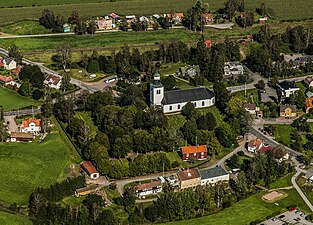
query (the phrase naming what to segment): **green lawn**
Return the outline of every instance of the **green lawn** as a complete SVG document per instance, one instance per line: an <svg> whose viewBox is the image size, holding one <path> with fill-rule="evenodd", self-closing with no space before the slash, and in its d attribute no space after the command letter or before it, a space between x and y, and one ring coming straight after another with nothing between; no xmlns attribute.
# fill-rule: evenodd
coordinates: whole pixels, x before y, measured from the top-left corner
<svg viewBox="0 0 313 225"><path fill-rule="evenodd" d="M114 199L120 197L121 197L121 196L117 190L116 189L112 189L109 187L104 187L103 189L106 193L108 197L108 199L112 202L114 202Z"/></svg>
<svg viewBox="0 0 313 225"><path fill-rule="evenodd" d="M240 99L244 101L244 100L250 102L258 103L259 101L258 89L250 89L252 90L248 90L246 91L246 95L245 97L245 93L244 91L236 92L235 95L237 95Z"/></svg>
<svg viewBox="0 0 313 225"><path fill-rule="evenodd" d="M24 107L31 106L31 105L36 106L40 105L41 103L40 101L36 101L30 98L24 97L20 95L16 92L12 90L7 89L2 87L0 87L0 100L1 98L0 105L2 105L3 106L5 111L7 111L15 109L20 109Z"/></svg>
<svg viewBox="0 0 313 225"><path fill-rule="evenodd" d="M36 187L46 187L67 176L65 170L70 163L77 163L81 160L77 153L61 129L54 119L52 122L56 125L51 134L49 134L43 142L39 144L35 141L31 143L0 143L0 167L2 171L0 174L1 185L0 192L0 201L10 203L15 202L18 204L27 204L29 196Z"/></svg>
<svg viewBox="0 0 313 225"><path fill-rule="evenodd" d="M35 21L22 21L17 23L9 24L5 26L0 27L0 32L2 32L8 34L22 35L41 34L49 33L51 32L44 27L39 24L38 20Z"/></svg>
<svg viewBox="0 0 313 225"><path fill-rule="evenodd" d="M74 207L81 206L82 204L82 203L86 197L86 196L77 197L75 196L69 196L65 198L62 200L62 204L63 203L68 206Z"/></svg>
<svg viewBox="0 0 313 225"><path fill-rule="evenodd" d="M271 190L272 189L285 187L290 186L292 186L291 179L294 174L295 173L291 173L278 180L270 185Z"/></svg>
<svg viewBox="0 0 313 225"><path fill-rule="evenodd" d="M31 225L32 223L31 221L27 219L27 218L12 214L0 211L0 224L3 225Z"/></svg>
<svg viewBox="0 0 313 225"><path fill-rule="evenodd" d="M274 126L276 126L275 137L275 139L276 141L285 145L289 147L290 147L291 141L290 134L291 136L292 131L292 127L289 125L284 125L278 124Z"/></svg>
<svg viewBox="0 0 313 225"><path fill-rule="evenodd" d="M196 225L216 225L214 224L223 225L244 225L248 224L253 221L258 220L265 220L266 216L268 216L275 212L284 211L286 206L297 204L303 211L309 211L308 207L305 204L301 198L296 191L297 190L291 189L293 190L283 191L289 195L285 198L278 201L277 200L278 206L273 203L267 203L261 200L261 196L265 194L265 192L261 192L257 194L251 196L229 207L218 213L212 215L189 220L178 221L164 224L162 225L185 225L189 224Z"/></svg>

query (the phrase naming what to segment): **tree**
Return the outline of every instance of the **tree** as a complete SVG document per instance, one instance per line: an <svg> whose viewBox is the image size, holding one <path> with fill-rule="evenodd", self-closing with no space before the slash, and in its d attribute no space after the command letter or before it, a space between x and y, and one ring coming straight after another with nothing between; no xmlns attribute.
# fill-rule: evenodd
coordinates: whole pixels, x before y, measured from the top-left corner
<svg viewBox="0 0 313 225"><path fill-rule="evenodd" d="M94 35L97 29L96 23L93 21L91 21L88 25L87 29L87 33L93 35Z"/></svg>
<svg viewBox="0 0 313 225"><path fill-rule="evenodd" d="M236 140L236 136L234 132L231 127L227 124L223 124L223 125L218 127L215 132L219 142L221 143L223 147L230 147L234 144Z"/></svg>
<svg viewBox="0 0 313 225"><path fill-rule="evenodd" d="M43 97L43 93L44 94L41 90L37 89L35 90L34 91L32 94L33 99L38 100Z"/></svg>
<svg viewBox="0 0 313 225"><path fill-rule="evenodd" d="M214 115L210 112L207 113L207 114L200 116L197 120L197 125L198 129L207 130L211 131L214 130L217 125L216 119Z"/></svg>
<svg viewBox="0 0 313 225"><path fill-rule="evenodd" d="M64 97L59 99L58 99L54 106L54 113L58 119L59 118L61 121L65 122L69 122L69 121L73 116L75 113L74 108L75 108L73 100L70 98L65 99Z"/></svg>
<svg viewBox="0 0 313 225"><path fill-rule="evenodd" d="M87 28L86 21L85 21L81 19L79 19L74 29L75 34L82 35L83 35L87 32Z"/></svg>
<svg viewBox="0 0 313 225"><path fill-rule="evenodd" d="M45 101L45 102L41 107L42 115L47 118L50 118L52 116L53 110L53 103L51 98L49 96Z"/></svg>
<svg viewBox="0 0 313 225"><path fill-rule="evenodd" d="M184 135L185 140L186 140L189 142L187 143L196 144L197 125L197 124L194 118L192 118L186 122L182 128L181 128Z"/></svg>
<svg viewBox="0 0 313 225"><path fill-rule="evenodd" d="M63 69L65 72L67 68L71 66L72 58L72 49L70 45L63 45L57 48L57 54L53 56L52 55L52 60L55 64L58 67L63 68Z"/></svg>
<svg viewBox="0 0 313 225"><path fill-rule="evenodd" d="M19 79L24 81L29 80L32 85L33 86L41 89L43 86L43 82L45 79L45 75L37 65L25 65L21 70L20 74L19 75Z"/></svg>
<svg viewBox="0 0 313 225"><path fill-rule="evenodd" d="M240 111L242 108L242 100L237 96L232 96L228 102L225 111L229 116L233 116L237 115L238 111Z"/></svg>
<svg viewBox="0 0 313 225"><path fill-rule="evenodd" d="M87 68L87 71L90 73L95 73L99 72L100 68L99 69L99 64L97 60L91 60Z"/></svg>
<svg viewBox="0 0 313 225"><path fill-rule="evenodd" d="M168 76L161 81L166 91L167 90L172 90L176 85L176 80L174 76L172 75L170 75Z"/></svg>
<svg viewBox="0 0 313 225"><path fill-rule="evenodd" d="M189 102L184 106L183 107L181 113L184 116L188 119L195 118L197 118L197 112L193 103Z"/></svg>
<svg viewBox="0 0 313 225"><path fill-rule="evenodd" d="M23 57L17 46L13 44L13 46L12 44L9 48L9 57L15 58L13 59L18 63L16 64L21 64L22 62Z"/></svg>
<svg viewBox="0 0 313 225"><path fill-rule="evenodd" d="M259 80L256 86L258 89L263 90L265 89L265 84L264 80Z"/></svg>
<svg viewBox="0 0 313 225"><path fill-rule="evenodd" d="M129 152L131 152L133 144L133 140L131 136L129 135L124 135L121 137L117 137L115 141L112 149L111 154L113 157L120 158L126 157Z"/></svg>
<svg viewBox="0 0 313 225"><path fill-rule="evenodd" d="M153 149L153 138L152 134L151 134L147 131L143 130L139 130L134 134L133 139L134 150L135 152L139 152L143 153L152 151Z"/></svg>
<svg viewBox="0 0 313 225"><path fill-rule="evenodd" d="M71 83L71 79L68 73L64 73L63 77L62 75L61 88L60 86L61 90L65 91L69 90L69 89L71 86L70 81Z"/></svg>
<svg viewBox="0 0 313 225"><path fill-rule="evenodd" d="M123 106L129 105L133 105L136 102L140 100L143 100L143 93L140 87L136 85L132 85L128 87L127 87L122 95L120 99L120 104Z"/></svg>
<svg viewBox="0 0 313 225"><path fill-rule="evenodd" d="M80 19L79 14L77 10L74 10L71 15L68 19L68 23L73 24L71 25L76 25L78 24Z"/></svg>
<svg viewBox="0 0 313 225"><path fill-rule="evenodd" d="M19 88L18 93L23 96L30 96L32 91L32 87L31 83L27 80L23 82Z"/></svg>
<svg viewBox="0 0 313 225"><path fill-rule="evenodd" d="M218 82L220 83L215 83L213 86L214 91L215 95L215 104L219 110L220 109L223 113L226 108L228 102L230 98L230 93L226 88L224 84L225 83Z"/></svg>

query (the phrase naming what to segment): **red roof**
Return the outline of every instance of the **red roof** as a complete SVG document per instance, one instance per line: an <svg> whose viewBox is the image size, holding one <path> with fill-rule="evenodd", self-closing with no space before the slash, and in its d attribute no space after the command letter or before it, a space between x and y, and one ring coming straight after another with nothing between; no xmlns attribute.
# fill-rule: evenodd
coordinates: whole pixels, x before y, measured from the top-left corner
<svg viewBox="0 0 313 225"><path fill-rule="evenodd" d="M3 67L4 65L4 63L2 62L0 62L0 67Z"/></svg>
<svg viewBox="0 0 313 225"><path fill-rule="evenodd" d="M270 151L275 152L275 149L271 146L264 146L258 151L264 153L270 150Z"/></svg>
<svg viewBox="0 0 313 225"><path fill-rule="evenodd" d="M186 153L191 154L196 153L207 152L207 150L206 145L201 145L199 146L187 146L181 147L182 154L188 154Z"/></svg>
<svg viewBox="0 0 313 225"><path fill-rule="evenodd" d="M153 181L151 182L138 185L134 186L134 189L138 191L140 191L154 188L155 187L162 186L161 180L156 180L158 181Z"/></svg>
<svg viewBox="0 0 313 225"><path fill-rule="evenodd" d="M205 40L204 43L208 48L211 48L213 43L212 40Z"/></svg>
<svg viewBox="0 0 313 225"><path fill-rule="evenodd" d="M181 182L182 181L189 180L193 179L200 178L200 173L198 169L196 168L192 168L194 169L189 169L181 171L180 170L177 174Z"/></svg>
<svg viewBox="0 0 313 225"><path fill-rule="evenodd" d="M30 118L27 120L22 121L22 126L20 127L24 128L29 127L29 124L33 122L33 124L34 122L36 126L40 126L41 122L41 120L40 119L36 119Z"/></svg>
<svg viewBox="0 0 313 225"><path fill-rule="evenodd" d="M84 169L85 169L87 173L91 175L91 174L98 173L96 169L92 164L90 161L85 161L81 163L81 165L83 168Z"/></svg>
<svg viewBox="0 0 313 225"><path fill-rule="evenodd" d="M4 76L0 75L0 80L4 82L5 83L7 83L13 80L14 79L10 76Z"/></svg>

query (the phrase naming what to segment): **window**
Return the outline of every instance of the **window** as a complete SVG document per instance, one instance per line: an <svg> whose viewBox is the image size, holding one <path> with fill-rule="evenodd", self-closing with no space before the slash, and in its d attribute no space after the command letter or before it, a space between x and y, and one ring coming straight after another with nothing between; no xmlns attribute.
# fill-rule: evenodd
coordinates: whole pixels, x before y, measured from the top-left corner
<svg viewBox="0 0 313 225"><path fill-rule="evenodd" d="M204 152L201 152L201 155L204 155Z"/></svg>
<svg viewBox="0 0 313 225"><path fill-rule="evenodd" d="M161 94L161 90L157 90L157 94Z"/></svg>
<svg viewBox="0 0 313 225"><path fill-rule="evenodd" d="M189 154L187 152L186 157L189 157Z"/></svg>
<svg viewBox="0 0 313 225"><path fill-rule="evenodd" d="M194 101L194 106L197 107L197 103L195 102Z"/></svg>
<svg viewBox="0 0 313 225"><path fill-rule="evenodd" d="M172 106L170 106L169 108L170 112L172 110Z"/></svg>
<svg viewBox="0 0 313 225"><path fill-rule="evenodd" d="M203 102L202 100L202 106L206 105L205 104L204 100Z"/></svg>
<svg viewBox="0 0 313 225"><path fill-rule="evenodd" d="M194 153L194 156L198 155L196 154L198 153Z"/></svg>
<svg viewBox="0 0 313 225"><path fill-rule="evenodd" d="M177 108L180 109L180 105L178 105Z"/></svg>
<svg viewBox="0 0 313 225"><path fill-rule="evenodd" d="M214 104L215 100L215 98L212 99L212 104Z"/></svg>

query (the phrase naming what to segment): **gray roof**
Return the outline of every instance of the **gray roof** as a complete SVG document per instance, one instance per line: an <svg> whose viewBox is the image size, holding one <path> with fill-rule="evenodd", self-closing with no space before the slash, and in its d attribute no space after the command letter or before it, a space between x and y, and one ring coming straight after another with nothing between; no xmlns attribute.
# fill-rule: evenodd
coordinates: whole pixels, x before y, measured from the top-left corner
<svg viewBox="0 0 313 225"><path fill-rule="evenodd" d="M282 82L277 84L281 89L286 90L298 88L299 89L295 84L294 82L284 81Z"/></svg>
<svg viewBox="0 0 313 225"><path fill-rule="evenodd" d="M164 105L171 104L189 102L203 100L210 99L214 97L215 96L213 92L203 87L198 87L200 88L196 88L180 90L166 91L164 96L163 103Z"/></svg>
<svg viewBox="0 0 313 225"><path fill-rule="evenodd" d="M220 167L213 167L215 168L211 168L200 170L201 179L208 179L221 176L229 174L222 168Z"/></svg>
<svg viewBox="0 0 313 225"><path fill-rule="evenodd" d="M11 57L7 58L6 58L2 61L6 62L4 63L8 65L13 61L15 60Z"/></svg>

